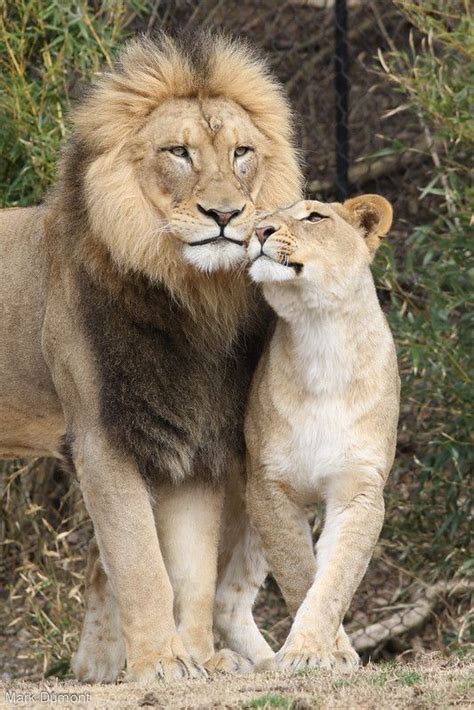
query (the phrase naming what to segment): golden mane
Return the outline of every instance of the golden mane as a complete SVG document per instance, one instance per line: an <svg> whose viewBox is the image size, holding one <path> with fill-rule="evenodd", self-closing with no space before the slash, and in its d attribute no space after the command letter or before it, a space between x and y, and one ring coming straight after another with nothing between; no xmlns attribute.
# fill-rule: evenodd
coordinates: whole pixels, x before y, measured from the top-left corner
<svg viewBox="0 0 474 710"><path fill-rule="evenodd" d="M57 187L50 200L52 249L75 259L100 281L116 291L121 289L125 279L146 276L166 287L174 297L203 320L219 322L222 329L231 331L248 309L248 279L243 269L233 272L200 273L180 259L172 235L163 234L159 260L156 259L155 241L148 236L157 230L156 216L151 212L134 174L132 155L136 137L154 110L167 100L180 97L196 98L217 97L232 100L243 108L268 140L265 159L265 179L255 203L256 210L267 210L296 201L300 197L302 180L297 154L293 144L292 118L288 102L277 80L272 77L264 60L248 45L220 34L204 32L185 40L176 40L162 34L155 40L140 38L129 42L120 54L115 68L101 75L72 114L72 135L63 153ZM106 246L100 235L111 235Z"/></svg>
<svg viewBox="0 0 474 710"><path fill-rule="evenodd" d="M179 97L197 98L220 97L234 101L246 111L260 131L270 139L274 154L269 157L268 178L260 193L257 208L265 209L286 204L292 199L297 199L301 189L301 174L293 141L292 119L289 105L280 85L271 75L264 59L249 45L221 34L203 32L186 41L173 39L164 34L159 35L158 41L142 38L130 41L121 52L115 69L102 75L72 117L75 135L86 142L99 153L114 151L131 142L134 136L144 125L151 112L167 99Z"/></svg>

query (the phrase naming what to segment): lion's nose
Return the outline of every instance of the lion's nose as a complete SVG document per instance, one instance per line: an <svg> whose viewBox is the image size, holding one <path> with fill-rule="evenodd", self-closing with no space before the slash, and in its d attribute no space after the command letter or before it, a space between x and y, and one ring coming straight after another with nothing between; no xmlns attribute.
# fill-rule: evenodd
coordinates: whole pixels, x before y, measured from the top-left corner
<svg viewBox="0 0 474 710"><path fill-rule="evenodd" d="M255 228L255 232L259 242L263 245L268 238L278 230L274 226L268 225L270 226L259 227Z"/></svg>
<svg viewBox="0 0 474 710"><path fill-rule="evenodd" d="M232 218L236 217L242 213L243 209L236 209L228 211L224 211L218 210L213 208L207 209L198 204L197 206L200 212L208 216L216 222L220 227L225 228Z"/></svg>

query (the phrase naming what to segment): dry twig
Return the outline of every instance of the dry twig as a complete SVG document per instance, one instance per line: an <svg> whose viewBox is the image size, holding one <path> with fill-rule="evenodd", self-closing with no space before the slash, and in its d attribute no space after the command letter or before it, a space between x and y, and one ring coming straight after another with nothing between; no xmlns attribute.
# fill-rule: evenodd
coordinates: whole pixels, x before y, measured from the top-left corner
<svg viewBox="0 0 474 710"><path fill-rule="evenodd" d="M448 594L452 596L462 594L474 590L474 582L464 579L447 582L439 582L423 590L418 589L419 598L408 608L396 612L381 622L376 623L354 632L350 636L355 649L359 652L371 650L379 644L411 631L425 623L442 596Z"/></svg>

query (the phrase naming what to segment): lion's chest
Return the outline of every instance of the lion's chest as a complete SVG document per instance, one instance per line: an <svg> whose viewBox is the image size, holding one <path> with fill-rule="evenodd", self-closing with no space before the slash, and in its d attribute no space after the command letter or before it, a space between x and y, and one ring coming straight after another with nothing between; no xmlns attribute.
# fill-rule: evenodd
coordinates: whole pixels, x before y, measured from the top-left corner
<svg viewBox="0 0 474 710"><path fill-rule="evenodd" d="M226 474L231 460L244 455L243 430L244 411L251 374L259 345L256 338L238 337L230 348L218 343L212 330L198 332L192 340L181 326L176 313L169 313L170 304L158 304L168 311L156 315L155 322L144 325L141 320L110 307L99 307L95 301L93 312L89 313L88 328L97 356L101 389L100 402L102 422L107 434L114 444L134 457L142 474L148 479L178 482L189 476L215 480Z"/></svg>

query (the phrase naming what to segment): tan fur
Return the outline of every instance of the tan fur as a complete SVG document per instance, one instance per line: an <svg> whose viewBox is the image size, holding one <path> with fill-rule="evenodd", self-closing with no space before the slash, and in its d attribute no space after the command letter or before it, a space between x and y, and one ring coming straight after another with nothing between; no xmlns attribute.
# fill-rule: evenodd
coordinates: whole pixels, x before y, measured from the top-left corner
<svg viewBox="0 0 474 710"><path fill-rule="evenodd" d="M355 591L367 567L383 523L383 488L394 458L399 401L399 381L393 340L377 299L369 265L377 245L390 226L393 213L387 200L373 195L351 199L342 205L302 202L266 217L250 241L251 275L262 284L266 298L279 315L276 330L254 376L246 423L248 458L247 506L253 531L251 548L261 548L295 619L286 643L273 660L254 634L251 655L264 668L278 668L295 672L316 667L350 669L359 662L341 625ZM265 575L260 562L258 583L240 568L242 592L236 592L229 579L218 591L221 630L237 651L249 650L248 635L240 632L243 618L248 617L255 592ZM302 505L324 500L327 514L314 559L309 528ZM234 551L234 561L241 555L242 544ZM224 619L222 608L235 611Z"/></svg>
<svg viewBox="0 0 474 710"><path fill-rule="evenodd" d="M242 264L256 213L299 198L301 177L292 142L290 110L278 84L271 78L263 62L242 44L211 34L201 39L207 64L203 70L171 39L133 41L124 49L117 68L97 79L97 85L74 113L72 138L63 152L58 183L44 207L0 212L1 315L0 354L0 456L60 455L60 437L67 432L66 453L72 456L100 551L100 563L93 551L88 576L88 610L74 669L80 679L114 681L121 669L125 649L129 677L145 682L162 676L167 679L202 675L202 662L213 660L212 607L223 484L186 483L173 491L161 483L150 492L134 460L110 437L104 420L104 369L115 365L104 360L92 335L101 343L103 334L91 327L87 298L92 291L106 293L102 305L130 310L145 330L153 323L152 300L161 287L182 310L187 328L185 336L195 349L203 342L210 353L202 377L212 380L212 353L227 352L250 322L259 304ZM194 241L215 235L216 223L198 208L241 211L225 228L226 241L216 246L193 246ZM235 654L220 654L213 659L215 668L236 667ZM188 144L193 162L180 160L168 148ZM234 157L234 150L241 144L253 147L244 158ZM117 333L117 353L120 347L126 333ZM230 244L229 235L243 244ZM191 526L195 544L189 544ZM144 374L130 371L131 378Z"/></svg>

